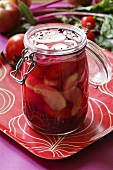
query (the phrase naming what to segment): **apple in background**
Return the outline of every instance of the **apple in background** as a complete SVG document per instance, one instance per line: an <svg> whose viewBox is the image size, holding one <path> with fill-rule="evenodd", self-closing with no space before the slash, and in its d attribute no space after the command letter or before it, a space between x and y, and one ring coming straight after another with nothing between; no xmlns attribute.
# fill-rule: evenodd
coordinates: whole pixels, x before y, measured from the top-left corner
<svg viewBox="0 0 113 170"><path fill-rule="evenodd" d="M87 6L91 5L92 1L93 0L67 0L69 4L76 6L80 5L83 6Z"/></svg>
<svg viewBox="0 0 113 170"><path fill-rule="evenodd" d="M20 24L21 18L21 14L19 9L17 5L11 2L2 0L1 2L0 0L0 33L6 33L12 30L17 26Z"/></svg>
<svg viewBox="0 0 113 170"><path fill-rule="evenodd" d="M32 0L20 0L23 2L29 7L30 7ZM18 0L7 0L13 2L17 5L18 5Z"/></svg>

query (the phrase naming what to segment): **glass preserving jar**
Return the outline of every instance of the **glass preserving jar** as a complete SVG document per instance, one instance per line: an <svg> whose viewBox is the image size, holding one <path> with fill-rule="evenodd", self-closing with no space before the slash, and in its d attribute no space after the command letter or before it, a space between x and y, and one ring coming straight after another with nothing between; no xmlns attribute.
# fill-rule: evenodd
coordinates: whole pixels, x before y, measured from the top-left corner
<svg viewBox="0 0 113 170"><path fill-rule="evenodd" d="M83 122L86 117L88 108L88 87L90 82L93 86L97 86L105 83L109 81L111 77L111 66L109 61L107 57L105 56L97 45L91 41L87 40L86 35L83 30L77 27L71 25L58 23L53 24L44 24L36 26L27 32L24 39L25 49L23 52L23 56L18 63L15 70L11 72L11 76L19 83L22 84L23 108L24 114L29 126L35 130L42 133L52 135L58 135L67 134L73 132L78 129ZM17 73L21 67L22 78L21 80L17 79Z"/></svg>

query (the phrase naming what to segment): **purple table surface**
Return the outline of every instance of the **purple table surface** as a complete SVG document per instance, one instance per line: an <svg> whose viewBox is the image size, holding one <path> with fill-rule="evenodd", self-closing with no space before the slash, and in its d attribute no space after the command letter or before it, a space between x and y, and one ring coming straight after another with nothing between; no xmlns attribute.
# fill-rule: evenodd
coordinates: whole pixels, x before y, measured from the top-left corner
<svg viewBox="0 0 113 170"><path fill-rule="evenodd" d="M7 136L4 133L0 132L0 170L112 170L113 168L113 132L112 132L99 140L93 144L74 155L65 159L58 160L52 161L54 160L48 160L41 158L38 157L34 155ZM5 51L5 47L7 40L6 38L1 35L0 36L0 50L1 50Z"/></svg>
<svg viewBox="0 0 113 170"><path fill-rule="evenodd" d="M0 170L113 170L113 133L111 133L96 142L78 153L72 156L65 159L57 160L46 160L42 158L37 157L28 151L10 138L1 132L0 135Z"/></svg>

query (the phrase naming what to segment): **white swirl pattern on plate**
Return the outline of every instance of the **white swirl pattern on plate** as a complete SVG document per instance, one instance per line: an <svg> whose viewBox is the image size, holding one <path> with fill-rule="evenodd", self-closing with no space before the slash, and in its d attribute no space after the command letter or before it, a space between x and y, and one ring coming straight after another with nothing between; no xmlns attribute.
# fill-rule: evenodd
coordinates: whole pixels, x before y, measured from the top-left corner
<svg viewBox="0 0 113 170"><path fill-rule="evenodd" d="M0 81L2 81L6 75L6 68L0 60Z"/></svg>
<svg viewBox="0 0 113 170"><path fill-rule="evenodd" d="M0 88L0 114L4 114L9 111L14 104L15 98L14 94L8 90L3 88Z"/></svg>
<svg viewBox="0 0 113 170"><path fill-rule="evenodd" d="M101 92L109 95L113 97L113 76L110 81L110 82L107 83L102 86L99 87L99 88Z"/></svg>
<svg viewBox="0 0 113 170"><path fill-rule="evenodd" d="M39 156L44 157L44 154L49 152L51 156L53 159L57 157L57 159L61 158L62 157L66 157L71 155L79 151L83 148L87 146L106 134L111 131L112 126L112 122L110 113L109 109L107 105L101 101L90 97L89 100L89 110L86 118L83 124L79 129L79 130L74 133L68 135L60 136L50 136L38 134L35 132L31 130L31 129L27 124L25 119L24 114L20 114L20 115L13 118L9 121L9 125L10 133L12 133L18 141L18 137L20 133L22 136L21 141L20 143L25 147L35 154ZM96 118L97 110L98 112L98 121ZM104 126L104 121L109 122L105 125ZM104 110L106 110L106 114L105 116ZM28 133L30 132L32 131L32 133Z"/></svg>

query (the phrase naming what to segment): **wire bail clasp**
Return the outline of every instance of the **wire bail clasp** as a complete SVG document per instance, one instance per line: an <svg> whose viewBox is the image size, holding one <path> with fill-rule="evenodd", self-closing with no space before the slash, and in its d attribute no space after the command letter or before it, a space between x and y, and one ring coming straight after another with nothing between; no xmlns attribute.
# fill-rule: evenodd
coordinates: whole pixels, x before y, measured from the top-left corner
<svg viewBox="0 0 113 170"><path fill-rule="evenodd" d="M22 51L22 57L18 62L16 66L16 69L10 72L10 76L13 78L14 78L15 81L21 85L23 85L25 81L28 74L35 68L36 64L36 63L33 59L35 53L32 53L28 56L24 56L27 54L28 50L29 49L26 49ZM18 79L17 76L20 71L22 67L23 62L28 62L26 61L31 60L31 63L30 63L28 68L26 72L26 73L23 74L21 79Z"/></svg>

